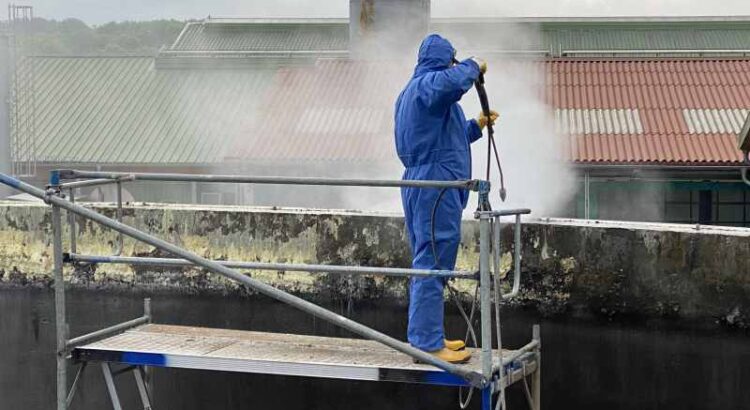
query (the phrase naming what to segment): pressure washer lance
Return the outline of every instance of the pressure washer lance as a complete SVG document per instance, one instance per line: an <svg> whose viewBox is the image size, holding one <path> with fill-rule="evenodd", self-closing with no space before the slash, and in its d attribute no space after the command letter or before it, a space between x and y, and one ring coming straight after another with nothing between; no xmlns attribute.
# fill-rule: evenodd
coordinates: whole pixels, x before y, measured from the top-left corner
<svg viewBox="0 0 750 410"><path fill-rule="evenodd" d="M505 201L507 194L504 184L504 177L499 155L494 137L494 128L492 123L490 120L490 110L487 93L484 85L485 81L484 74L480 72L480 75L475 83L475 87L478 94L482 110L488 121L487 123L488 137L488 147L486 169L486 180L490 181L491 155L493 150L500 177L500 189L499 194L502 201Z"/></svg>
<svg viewBox="0 0 750 410"><path fill-rule="evenodd" d="M484 114L487 118L488 142L488 147L486 169L486 180L489 182L490 178L491 158L493 150L500 177L500 189L499 194L502 201L504 202L507 196L504 184L504 177L499 155L494 137L494 128L492 123L490 120L490 108L487 93L484 85L485 81L484 74L480 72L478 79L475 83L475 87L479 97L481 107Z"/></svg>

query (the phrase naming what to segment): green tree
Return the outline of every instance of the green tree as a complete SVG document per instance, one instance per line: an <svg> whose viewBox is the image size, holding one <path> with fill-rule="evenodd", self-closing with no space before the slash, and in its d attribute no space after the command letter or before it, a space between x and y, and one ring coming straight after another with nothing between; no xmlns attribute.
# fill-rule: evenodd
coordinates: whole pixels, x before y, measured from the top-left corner
<svg viewBox="0 0 750 410"><path fill-rule="evenodd" d="M17 27L17 37L23 53L31 55L155 55L162 46L171 44L176 38L184 26L184 22L173 20L159 20L139 22L113 22L98 26L90 27L82 21L77 19L67 19L60 21L36 18L28 27Z"/></svg>

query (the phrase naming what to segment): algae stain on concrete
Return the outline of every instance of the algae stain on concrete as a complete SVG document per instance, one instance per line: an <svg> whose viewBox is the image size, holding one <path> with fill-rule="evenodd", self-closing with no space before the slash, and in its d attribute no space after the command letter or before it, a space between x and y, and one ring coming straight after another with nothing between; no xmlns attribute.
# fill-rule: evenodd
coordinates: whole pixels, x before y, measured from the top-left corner
<svg viewBox="0 0 750 410"><path fill-rule="evenodd" d="M572 273L576 268L577 266L577 262L575 258L571 256L572 257L562 258L559 263L563 273L568 274Z"/></svg>
<svg viewBox="0 0 750 410"><path fill-rule="evenodd" d="M167 208L161 211L150 209L137 210L131 207L125 214L124 222L212 259L302 263L313 263L316 255L316 225L300 227L295 238L284 235L265 235L245 228L247 214L238 216L223 212L210 212L202 216L196 216L190 211ZM29 278L50 278L52 270L52 252L50 240L49 208L43 206L11 205L0 209L4 216L0 220L0 270L14 271ZM111 255L118 239L117 233L86 220L77 219L77 253L92 255ZM254 271L251 276L272 283L309 290L315 280L313 274L292 272L285 273ZM128 265L100 265L90 278L95 282L112 282L135 283L138 279L136 270ZM123 256L170 256L159 254L153 247L125 237ZM208 280L223 285L227 285L223 279L202 273L200 269L184 269L182 274L189 278L198 275L210 276ZM65 249L69 248L69 229L65 217L63 237ZM77 269L66 267L65 274L68 278L74 277ZM108 214L113 213L111 207L105 206L98 210ZM9 279L9 275L2 275L0 281Z"/></svg>
<svg viewBox="0 0 750 410"><path fill-rule="evenodd" d="M602 312L650 312L668 310L678 317L727 317L726 323L745 322L734 318L750 311L750 233L692 232L671 228L657 229L566 225L541 222L524 225L523 274L522 296L515 302L532 306L543 312L587 311ZM162 205L136 205L125 208L125 223L214 259L401 267L410 267L410 254L401 218L357 213L336 214L327 211L281 210L238 208L215 208ZM0 203L0 282L14 281L48 283L52 268L49 207L42 205ZM239 286L199 269L135 269L122 265L101 265L65 270L71 280L98 286L111 284L131 289L142 285L197 292L205 289L232 290ZM346 277L289 272L254 272L249 275L282 288L355 300L359 298L376 298L386 294L403 296L406 281L399 278ZM118 234L78 217L78 253L106 256L113 252ZM478 223L468 220L462 227L462 239L457 260L457 270L478 270ZM512 270L512 226L503 226L502 273ZM126 239L123 256L164 256L147 245ZM110 206L92 205L93 209L113 217L114 209ZM461 281L457 285L468 292L473 291L475 281ZM66 226L63 236L66 245L69 235Z"/></svg>
<svg viewBox="0 0 750 410"><path fill-rule="evenodd" d="M14 269L24 272L38 272L47 270L51 270L52 263L51 252L51 248L47 242L39 240L32 235L19 231L0 231L0 266L9 269Z"/></svg>

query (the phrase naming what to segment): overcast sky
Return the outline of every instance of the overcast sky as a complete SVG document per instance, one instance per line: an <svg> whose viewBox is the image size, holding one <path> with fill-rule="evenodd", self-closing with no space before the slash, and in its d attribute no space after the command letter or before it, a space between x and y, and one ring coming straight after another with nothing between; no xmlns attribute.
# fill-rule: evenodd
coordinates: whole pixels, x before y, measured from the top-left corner
<svg viewBox="0 0 750 410"><path fill-rule="evenodd" d="M72 17L78 18L90 24L99 24L110 21L135 20L146 20L162 18L171 18L180 20L202 18L208 15L244 17L347 17L349 0L130 0L21 0L15 4L33 4L37 16L53 19ZM432 9L434 17L506 16L646 16L681 15L726 16L750 15L750 1L745 0L513 0L432 0Z"/></svg>

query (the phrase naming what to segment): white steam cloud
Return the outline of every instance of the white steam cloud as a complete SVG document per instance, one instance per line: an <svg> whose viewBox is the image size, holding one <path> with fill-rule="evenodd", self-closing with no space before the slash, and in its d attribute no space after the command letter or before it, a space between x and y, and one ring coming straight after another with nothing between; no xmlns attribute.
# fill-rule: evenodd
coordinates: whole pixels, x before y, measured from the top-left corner
<svg viewBox="0 0 750 410"><path fill-rule="evenodd" d="M494 209L531 208L534 216L566 216L570 209L570 200L575 192L574 175L565 156L566 136L556 134L553 116L550 108L541 99L540 91L543 87L543 62L533 60L522 54L488 57L490 67L486 77L486 85L491 107L500 113L500 119L495 128L495 136L502 163L508 196L507 201L502 204L498 194L500 186L498 171L493 156L491 166L492 193L490 199ZM330 188L325 195L316 195L307 190L296 191L302 197L276 202L271 205L354 209L371 211L402 212L400 195L397 189L375 188ZM403 58L377 61L382 54L375 46L368 49L372 55L366 56L361 64L380 64L388 66L389 77L366 70L350 92L382 103L376 110L387 113L388 118L392 118L394 104L399 92L411 76L416 59L416 46ZM491 32L483 32L475 27L467 26L468 32L456 31L444 34L458 48L460 58L469 57L473 43L478 49L532 49L538 36L536 32L514 25L505 25L500 31L495 24ZM357 161L327 168L324 176L362 178L400 179L403 169L397 158L392 129L388 129L387 134L377 138L383 151L392 152L392 160L381 162L375 165ZM484 179L486 168L487 139L485 130L483 138L472 146L473 178ZM476 91L472 89L460 101L468 119L478 116L480 107ZM301 168L285 170L288 175L309 176L309 169ZM467 218L476 209L477 199L473 194L466 209ZM485 39L485 45L476 45L476 39Z"/></svg>
<svg viewBox="0 0 750 410"><path fill-rule="evenodd" d="M485 78L490 107L499 112L500 118L495 127L495 139L500 155L507 195L506 202L501 202L499 196L500 180L493 153L490 166L492 189L490 200L495 209L530 208L534 216L563 216L569 214L570 202L575 192L575 176L566 157L567 136L556 133L552 109L541 99L544 86L544 68L540 58L523 52L536 50L540 34L527 26L505 24L500 27L478 25L468 28L469 32L454 32L445 34L456 45L462 58L476 49L476 56L487 60L489 68ZM482 139L473 145L473 177L485 179L487 165L487 130ZM481 110L476 92L472 90L463 97L461 104L468 118L475 117ZM488 53L492 49L514 50L513 54ZM476 205L476 199L473 195L466 210L468 214ZM460 51L465 46L469 51ZM482 51L490 55L482 55Z"/></svg>
<svg viewBox="0 0 750 410"><path fill-rule="evenodd" d="M555 132L554 121L550 108L541 101L537 92L540 86L540 64L531 61L521 62L491 60L496 63L486 75L486 86L491 106L500 113L500 119L495 128L495 138L500 154L508 200L501 204L497 193L500 187L499 176L493 159L490 167L493 190L490 200L495 208L531 208L534 216L559 216L568 211L569 202L575 192L575 177L565 157L566 137ZM474 178L485 178L486 167L487 137L473 147ZM479 112L479 105L473 95L466 95L464 105L468 112Z"/></svg>

